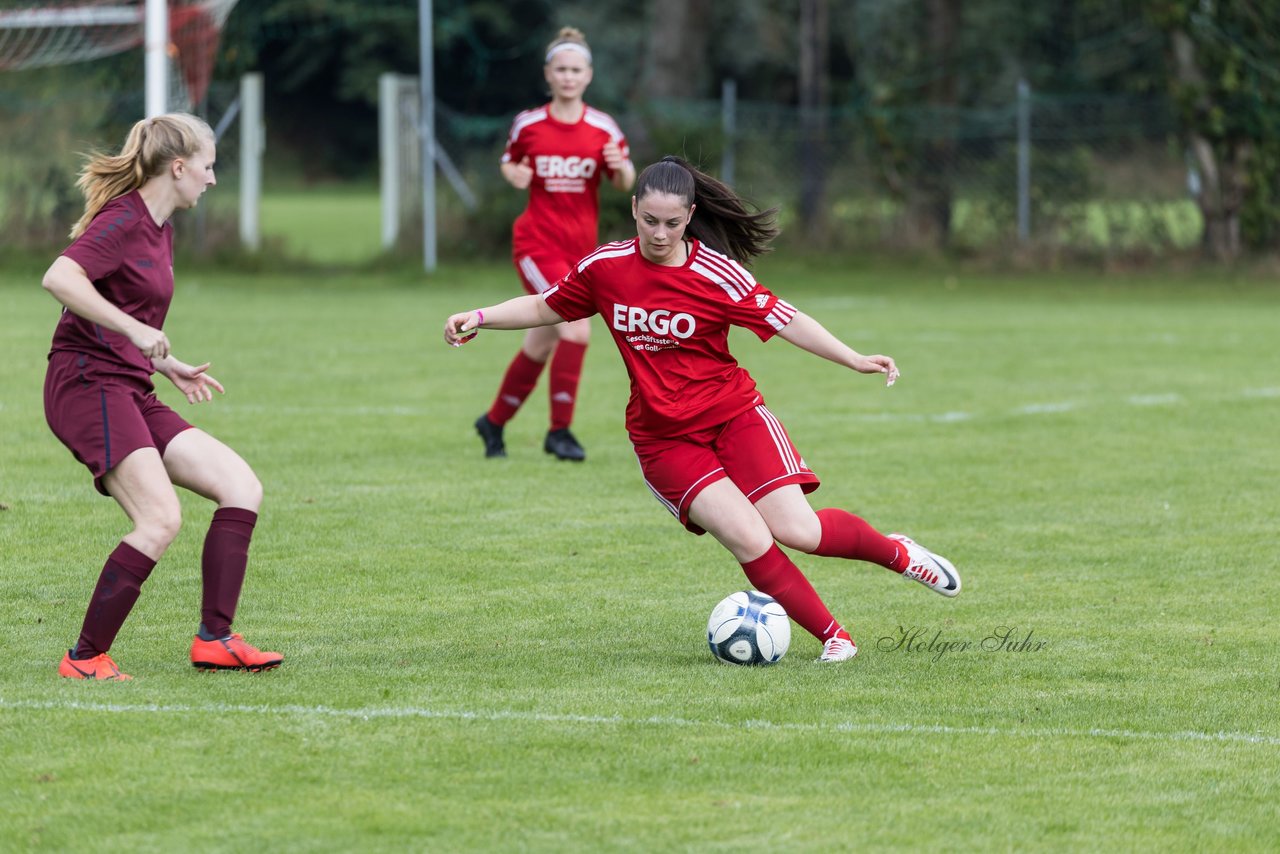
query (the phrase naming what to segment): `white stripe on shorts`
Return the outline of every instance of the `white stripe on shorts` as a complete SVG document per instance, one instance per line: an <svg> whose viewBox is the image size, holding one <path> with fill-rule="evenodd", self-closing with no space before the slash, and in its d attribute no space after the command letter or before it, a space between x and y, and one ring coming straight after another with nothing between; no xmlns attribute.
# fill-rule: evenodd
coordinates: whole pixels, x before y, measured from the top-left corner
<svg viewBox="0 0 1280 854"><path fill-rule="evenodd" d="M530 256L525 256L519 260L519 266L526 279L534 288L536 292L540 294L545 292L550 286L545 277L538 268Z"/></svg>
<svg viewBox="0 0 1280 854"><path fill-rule="evenodd" d="M680 504L683 505L685 500L690 493L706 480L718 473L723 471L723 467L717 467L717 468L709 472L689 486L689 487L681 498Z"/></svg>
<svg viewBox="0 0 1280 854"><path fill-rule="evenodd" d="M664 497L647 479L642 477L646 485L661 504L674 516L678 519L680 518L679 505L673 504ZM713 476L718 473L723 471L723 467L718 467L700 478L692 484L681 497L680 504L682 505L686 497L700 484L708 478Z"/></svg>
<svg viewBox="0 0 1280 854"><path fill-rule="evenodd" d="M786 479L792 475L788 474L770 480L763 483L758 486L748 494L746 496L750 501L754 502L757 495L763 492L767 492L772 485L777 482Z"/></svg>
<svg viewBox="0 0 1280 854"><path fill-rule="evenodd" d="M678 519L679 515L677 508L663 497L663 495L646 479L644 479L645 484L664 507L674 516Z"/></svg>
<svg viewBox="0 0 1280 854"><path fill-rule="evenodd" d="M782 425L763 404L754 407L757 413L765 423L773 439L776 448L788 474L796 474L802 471L801 462L793 450Z"/></svg>

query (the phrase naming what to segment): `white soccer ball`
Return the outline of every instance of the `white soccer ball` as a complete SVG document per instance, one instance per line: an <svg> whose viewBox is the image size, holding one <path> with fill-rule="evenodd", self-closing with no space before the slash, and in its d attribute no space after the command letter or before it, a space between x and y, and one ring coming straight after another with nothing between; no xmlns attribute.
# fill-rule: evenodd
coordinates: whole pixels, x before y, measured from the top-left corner
<svg viewBox="0 0 1280 854"><path fill-rule="evenodd" d="M708 622L707 640L712 653L720 661L739 665L772 664L780 660L788 649L791 634L789 616L776 600L758 591L741 591L726 597L713 609Z"/></svg>

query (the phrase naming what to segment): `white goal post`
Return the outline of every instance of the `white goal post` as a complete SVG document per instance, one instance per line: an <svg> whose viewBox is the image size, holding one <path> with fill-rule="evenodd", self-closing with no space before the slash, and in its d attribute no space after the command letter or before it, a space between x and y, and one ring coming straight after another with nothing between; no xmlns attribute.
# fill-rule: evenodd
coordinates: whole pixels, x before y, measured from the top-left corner
<svg viewBox="0 0 1280 854"><path fill-rule="evenodd" d="M147 116L154 115L171 108L189 109L204 97L219 36L237 0L79 0L75 2L51 0L19 0L20 7L0 9L0 71L63 65L99 59L141 47L145 49Z"/></svg>
<svg viewBox="0 0 1280 854"><path fill-rule="evenodd" d="M0 73L97 60L143 47L145 52L145 111L147 118L173 109L192 110L205 96L220 33L237 0L40 0L19 0L23 7L0 9ZM263 123L263 86L261 74L247 74L241 80L240 95L214 129L218 139L237 116L240 120L240 237L243 246L255 251L260 245L259 217L265 137Z"/></svg>
<svg viewBox="0 0 1280 854"><path fill-rule="evenodd" d="M379 78L379 124L381 231L382 247L388 250L396 245L404 224L421 211L420 189L423 185L421 107L418 77L384 72ZM437 139L433 147L437 166L469 212L476 210L478 203L476 196Z"/></svg>

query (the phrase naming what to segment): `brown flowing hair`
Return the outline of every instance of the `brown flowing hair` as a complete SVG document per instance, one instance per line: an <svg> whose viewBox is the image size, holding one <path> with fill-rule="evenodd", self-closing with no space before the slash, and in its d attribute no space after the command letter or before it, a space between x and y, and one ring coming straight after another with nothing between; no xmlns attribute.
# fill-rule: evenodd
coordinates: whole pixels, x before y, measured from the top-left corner
<svg viewBox="0 0 1280 854"><path fill-rule="evenodd" d="M107 202L141 187L148 179L161 175L174 159L194 156L204 145L214 143L214 134L208 124L198 117L185 113L174 112L136 122L129 133L119 154L94 153L88 156L76 184L85 197L85 212L69 233L72 240L79 237Z"/></svg>
<svg viewBox="0 0 1280 854"><path fill-rule="evenodd" d="M686 205L697 205L686 231L697 240L743 264L748 264L756 257L771 250L768 244L780 233L776 223L777 207L762 210L740 197L726 184L702 172L681 158L670 155L646 167L636 181L635 196L638 201L654 191L679 196Z"/></svg>

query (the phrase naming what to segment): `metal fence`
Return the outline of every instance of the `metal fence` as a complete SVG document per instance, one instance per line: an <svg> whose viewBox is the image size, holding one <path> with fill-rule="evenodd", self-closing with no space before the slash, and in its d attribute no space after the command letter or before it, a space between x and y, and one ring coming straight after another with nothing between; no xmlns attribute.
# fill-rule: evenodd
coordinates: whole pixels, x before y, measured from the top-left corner
<svg viewBox="0 0 1280 854"><path fill-rule="evenodd" d="M832 249L913 251L938 247L964 252L1003 252L1021 246L1090 253L1163 252L1195 247L1200 237L1200 216L1188 186L1195 186L1164 101L1107 97L1061 97L1031 92L1021 103L1012 91L1007 105L979 110L833 108L815 116L783 104L721 100L652 102L613 112L630 139L638 167L666 153L678 153L713 173L730 172L735 187L762 206L779 206L785 239ZM4 86L0 75L0 241L21 246L58 246L81 204L73 185L81 151L116 145L143 108L141 91L102 94L28 77L20 90ZM465 206L448 181L437 182L440 245L447 254L481 254L504 248L524 198L500 180L497 164L512 116L459 115L441 104L436 117L437 138L477 203ZM219 193L209 195L196 222L183 228L178 238L211 252L235 242L238 135L231 126L218 144ZM601 239L624 235L630 229L625 195L603 191ZM204 112L212 125L226 114L238 92L235 82L214 82ZM272 192L271 162L306 157L305 151L285 152L272 145L268 110L266 195ZM378 146L351 155L366 160L369 191L376 193ZM409 224L400 229L401 241L420 239L420 231Z"/></svg>
<svg viewBox="0 0 1280 854"><path fill-rule="evenodd" d="M780 206L780 220L792 239L829 248L912 250L937 246L960 251L1004 250L1019 245L1095 253L1172 251L1194 247L1200 236L1200 215L1188 185L1194 182L1164 102L1152 99L1056 97L1030 93L1020 107L1015 96L1001 109L941 111L923 107L892 112L850 108L829 110L815 120L793 106L743 101L727 111L724 101L659 101L616 116L631 140L638 167L671 152L731 181L739 191L762 206ZM524 201L501 183L495 167L506 129L505 120L452 115L445 111L437 117L437 134L475 186L490 216L504 228ZM602 229L627 216L625 205L611 204L606 191Z"/></svg>
<svg viewBox="0 0 1280 854"><path fill-rule="evenodd" d="M103 92L68 84L65 67L22 72L22 87L4 86L10 76L0 72L0 249L45 250L65 246L70 226L79 218L84 202L74 183L84 155L94 151L111 151L120 145L133 122L145 113L142 87ZM237 241L235 193L217 193L207 195L189 223L184 223L180 239L190 245L217 246ZM238 173L239 139L234 120L224 126L225 134L219 139L217 168L220 185L234 185ZM238 83L217 82L209 86L202 115L215 127L229 113L238 95Z"/></svg>

